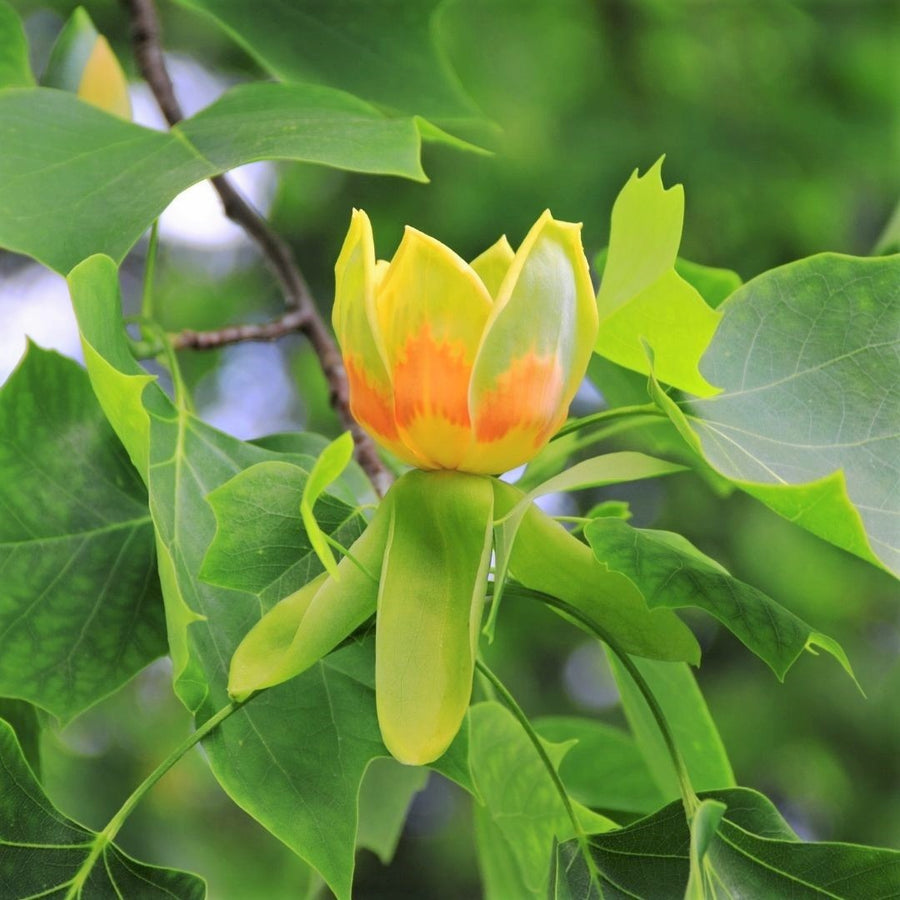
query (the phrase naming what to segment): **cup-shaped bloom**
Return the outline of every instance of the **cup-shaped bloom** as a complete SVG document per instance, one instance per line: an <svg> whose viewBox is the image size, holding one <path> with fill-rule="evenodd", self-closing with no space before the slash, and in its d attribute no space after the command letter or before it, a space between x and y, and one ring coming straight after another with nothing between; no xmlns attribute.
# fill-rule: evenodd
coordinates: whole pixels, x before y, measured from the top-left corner
<svg viewBox="0 0 900 900"><path fill-rule="evenodd" d="M408 227L392 261L376 261L371 225L364 211L354 211L350 228L336 266L336 293L333 319L349 381L351 412L372 437L402 460L420 469L445 469L484 474L501 473L533 458L562 423L589 361L598 328L596 303L580 236L580 225L555 221L547 211L539 218L515 253L504 237L469 264L437 240Z"/></svg>
<svg viewBox="0 0 900 900"><path fill-rule="evenodd" d="M53 47L42 81L44 85L76 93L82 100L123 118L130 119L132 114L127 80L119 62L105 38L98 33L90 17L83 8L77 7L63 29Z"/></svg>

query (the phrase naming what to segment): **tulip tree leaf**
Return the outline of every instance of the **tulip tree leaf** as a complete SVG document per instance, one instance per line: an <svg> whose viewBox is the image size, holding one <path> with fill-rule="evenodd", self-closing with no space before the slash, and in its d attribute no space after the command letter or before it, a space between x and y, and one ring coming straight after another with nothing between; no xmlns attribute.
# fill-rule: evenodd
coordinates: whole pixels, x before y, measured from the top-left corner
<svg viewBox="0 0 900 900"><path fill-rule="evenodd" d="M836 545L900 575L900 293L900 257L865 259L825 253L767 272L740 288L723 307L723 321L701 363L704 374L724 390L716 398L686 400L682 409L699 450L716 470L787 518Z"/></svg>
<svg viewBox="0 0 900 900"><path fill-rule="evenodd" d="M206 496L251 466L269 462L293 462L292 458L224 435L172 404L156 385L143 383L143 393L134 390L137 364L129 356L120 310L116 266L107 257L92 257L69 276L74 305L88 355L88 371L116 429L137 452L146 444L150 506L156 532L178 696L202 721L227 702L228 665L234 650L265 608L257 593L204 583L199 577L201 564L218 526ZM265 692L226 720L204 743L212 770L230 796L320 873L339 898L349 898L354 863L359 785L372 759L386 755L375 715L373 641L369 638L344 647L293 680ZM292 509L299 527L293 544L306 559L293 558L296 580L322 571L299 524L299 495ZM442 762L442 770L464 778L467 737L463 732ZM334 508L344 512L334 536L349 543L358 530L356 511L334 499ZM265 508L258 508L247 534L270 529Z"/></svg>
<svg viewBox="0 0 900 900"><path fill-rule="evenodd" d="M0 90L0 185L0 246L29 255L62 273L93 253L104 253L119 261L176 195L194 183L244 163L264 158L292 159L371 173L392 174L424 181L419 159L420 136L413 119L388 119L373 108L338 91L316 86L259 84L238 87L169 133L152 131L103 112L77 99L73 94L45 88Z"/></svg>
<svg viewBox="0 0 900 900"><path fill-rule="evenodd" d="M645 659L633 659L661 709L684 760L693 786L697 791L734 787L735 781L731 766L720 736L691 670L683 663L671 663ZM657 788L667 801L680 796L679 784L669 751L661 735L659 727L644 698L631 676L614 654L607 649L607 657L619 690L622 706L637 746Z"/></svg>
<svg viewBox="0 0 900 900"><path fill-rule="evenodd" d="M573 827L557 790L542 760L520 724L506 708L495 701L475 704L470 710L470 760L474 781L485 804L475 806L476 841L486 900L543 896L549 877L551 847L555 839L564 840L573 835ZM573 801L579 820L587 832L614 827L614 823ZM571 745L572 744L545 744L552 762L558 769Z"/></svg>
<svg viewBox="0 0 900 900"><path fill-rule="evenodd" d="M25 760L13 729L0 719L0 769L3 773L3 790L0 794L0 884L7 897L63 897L80 888L75 896L83 898L130 897L164 900L204 900L206 887L202 879L190 873L145 864L135 860L111 843L105 845L96 860L89 859L95 844L101 836L65 816L52 805Z"/></svg>
<svg viewBox="0 0 900 900"><path fill-rule="evenodd" d="M342 0L338 3L323 3L318 0L297 0L289 4L268 0L249 5L239 0L179 0L184 6L206 13L273 75L282 81L316 82L345 90L386 108L442 120L473 119L480 115L464 92L436 44L434 18L441 0L392 0L386 3L371 3L366 0Z"/></svg>
<svg viewBox="0 0 900 900"><path fill-rule="evenodd" d="M623 730L595 720L570 716L555 716L536 719L533 724L538 733L547 740L559 744L568 744L575 741L560 764L559 774L571 796L589 808L646 814L659 808L667 799L655 784L633 737Z"/></svg>
<svg viewBox="0 0 900 900"><path fill-rule="evenodd" d="M709 306L695 287L676 270L677 252L681 237L685 200L681 186L663 189L660 159L645 175L639 177L636 169L620 193L613 207L609 247L606 253L602 279L597 299L600 322L595 352L623 366L644 373L649 373L649 366L643 346L644 340L653 348L657 375L661 381L700 396L706 396L716 391L698 369L700 358L709 344L721 315Z"/></svg>
<svg viewBox="0 0 900 900"><path fill-rule="evenodd" d="M821 648L832 654L852 677L852 669L843 651L835 641L813 630L800 619L756 588L734 578L714 560L704 555L680 535L670 532L634 528L620 519L605 518L592 521L585 528L584 533L596 557L611 570L626 576L641 592L650 608L661 606L674 609L692 606L705 610L725 626L769 666L780 680L805 649Z"/></svg>
<svg viewBox="0 0 900 900"><path fill-rule="evenodd" d="M790 897L805 900L836 898L840 900L867 900L874 897L891 897L900 892L900 851L831 842L806 843L799 840L765 796L743 787L701 794L712 814L726 808L713 834L714 816L702 824L708 841L702 861L710 890L701 896L712 898L749 897ZM600 874L604 898L640 897L644 900L666 900L674 896L684 896L690 876L691 836L681 802L676 802L625 828L590 836L591 855ZM572 841L560 846L557 873L572 873L563 877L574 893L583 874L576 858L577 844Z"/></svg>
<svg viewBox="0 0 900 900"><path fill-rule="evenodd" d="M34 84L34 78L29 64L27 40L19 17L8 3L0 0L0 88L29 87Z"/></svg>
<svg viewBox="0 0 900 900"><path fill-rule="evenodd" d="M26 699L66 721L115 690L166 649L165 628L146 491L92 393L88 376L76 363L31 344L18 368L0 390L0 541L0 694Z"/></svg>

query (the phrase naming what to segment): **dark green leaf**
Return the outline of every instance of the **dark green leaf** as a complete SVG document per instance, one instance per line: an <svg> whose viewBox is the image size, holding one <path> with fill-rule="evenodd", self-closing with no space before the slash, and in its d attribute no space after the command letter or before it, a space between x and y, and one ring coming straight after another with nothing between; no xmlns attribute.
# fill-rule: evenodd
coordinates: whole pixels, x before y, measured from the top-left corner
<svg viewBox="0 0 900 900"><path fill-rule="evenodd" d="M806 843L799 841L768 800L756 792L743 787L704 794L704 799L727 807L715 833L703 835L709 840L703 859L708 890L705 896L719 900L736 897L759 898L791 897L800 900L827 898L843 900L871 900L876 897L894 897L900 893L900 851L837 843ZM639 897L643 900L666 900L683 895L689 880L691 837L681 802L677 802L625 828L590 837L592 855L603 880L603 896L609 900ZM561 861L570 860L577 849L572 843L559 849Z"/></svg>
<svg viewBox="0 0 900 900"><path fill-rule="evenodd" d="M0 718L6 721L14 730L26 761L33 772L39 779L41 772L40 743L41 725L36 707L30 703L20 700L5 698L0 698Z"/></svg>
<svg viewBox="0 0 900 900"><path fill-rule="evenodd" d="M575 741L560 764L559 773L572 797L588 807L605 810L644 814L659 808L667 799L656 785L633 737L621 729L594 720L569 716L537 718L533 724L540 735L551 742L566 744Z"/></svg>
<svg viewBox="0 0 900 900"><path fill-rule="evenodd" d="M145 898L149 900L202 900L206 895L205 883L197 876L184 872L140 863L127 855L114 844L103 844L101 836L65 816L52 805L26 763L14 732L5 721L0 720L0 770L3 788L0 792L0 883L4 898L53 897L73 896L86 900L106 900L113 897ZM96 860L88 859L97 842L103 845Z"/></svg>
<svg viewBox="0 0 900 900"><path fill-rule="evenodd" d="M340 92L315 86L255 85L237 88L169 133L154 132L100 111L66 92L42 88L0 90L0 185L0 246L29 255L63 273L91 254L103 252L120 261L139 237L176 195L192 184L242 163L264 158L294 159L368 172L400 175L424 181L419 161L420 137L412 119L387 119L376 110Z"/></svg>
<svg viewBox="0 0 900 900"><path fill-rule="evenodd" d="M76 363L32 345L20 365L0 391L0 545L0 641L0 693L29 700L66 721L115 690L166 649L165 627L146 491L92 393L88 376Z"/></svg>
<svg viewBox="0 0 900 900"><path fill-rule="evenodd" d="M711 614L731 631L753 652L767 663L780 680L805 649L823 648L831 653L852 676L852 671L841 647L830 638L813 630L795 615L778 604L761 591L730 576L724 568L698 550L680 535L669 532L633 528L621 519L606 518L594 520L586 526L584 533L597 558L611 570L625 575L641 592L650 608L660 606L668 608L698 607Z"/></svg>
<svg viewBox="0 0 900 900"><path fill-rule="evenodd" d="M34 84L34 80L29 63L27 41L18 15L4 0L0 0L0 88L15 87L28 87Z"/></svg>
<svg viewBox="0 0 900 900"><path fill-rule="evenodd" d="M274 0L259 0L251 5L239 0L179 0L183 5L207 13L272 74L283 81L310 81L331 85L388 108L442 120L478 117L478 112L463 91L435 42L434 16L441 0L394 0L378 3L357 0L323 3L318 0L294 0L290 5Z"/></svg>
<svg viewBox="0 0 900 900"><path fill-rule="evenodd" d="M709 399L692 399L683 406L704 455L714 468L787 518L840 547L900 574L900 296L900 256L869 260L826 253L769 271L740 288L722 308L723 319L702 361L702 372L723 392Z"/></svg>

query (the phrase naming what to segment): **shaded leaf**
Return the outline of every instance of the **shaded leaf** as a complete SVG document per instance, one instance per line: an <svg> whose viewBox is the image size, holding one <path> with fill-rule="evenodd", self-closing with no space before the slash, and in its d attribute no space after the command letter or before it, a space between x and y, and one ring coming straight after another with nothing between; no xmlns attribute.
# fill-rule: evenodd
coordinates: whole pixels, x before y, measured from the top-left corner
<svg viewBox="0 0 900 900"><path fill-rule="evenodd" d="M236 88L196 116L181 123L169 133L160 133L108 115L65 92L43 88L0 90L0 184L0 246L29 255L63 273L94 252L120 260L175 196L194 183L246 162L264 158L294 159L373 173L393 174L423 180L419 159L420 137L413 120L388 119L373 108L338 91L313 86L255 85Z"/></svg>
<svg viewBox="0 0 900 900"><path fill-rule="evenodd" d="M5 896L21 898L42 896L73 896L87 900L104 900L111 897L140 897L149 900L202 900L206 895L206 886L202 879L190 873L139 863L111 843L104 843L101 836L65 816L55 808L44 793L25 760L15 734L5 721L0 720L0 768L3 774L3 789L0 793L0 882ZM103 846L97 859L89 859L97 842Z"/></svg>
<svg viewBox="0 0 900 900"><path fill-rule="evenodd" d="M607 518L594 520L585 527L584 533L598 560L611 569L624 575L640 590L650 608L661 606L668 608L698 607L710 613L768 665L780 680L805 649L821 648L832 654L853 678L852 670L844 652L834 640L816 631L758 589L734 578L714 560L703 554L680 535L670 532L634 528L621 520Z"/></svg>
<svg viewBox="0 0 900 900"><path fill-rule="evenodd" d="M23 361L0 390L0 552L0 642L0 694L23 698L67 721L118 688L166 649L165 628L146 490L96 400L84 369L68 359L30 344Z"/></svg>
<svg viewBox="0 0 900 900"><path fill-rule="evenodd" d="M0 0L0 88L15 87L28 87L34 84L34 78L30 67L26 37L19 17L10 5L4 0Z"/></svg>
<svg viewBox="0 0 900 900"><path fill-rule="evenodd" d="M486 898L491 900L545 896L550 876L551 849L555 840L571 837L574 831L558 792L542 760L520 724L506 708L495 702L473 704L470 710L470 761L473 778L484 803L475 808L476 839ZM591 812L575 802L576 813L587 831L616 826L611 821ZM547 745L552 762L558 767L570 745Z"/></svg>
<svg viewBox="0 0 900 900"><path fill-rule="evenodd" d="M660 707L686 765L693 787L698 791L732 787L735 783L730 763L720 736L691 670L684 663L668 663L642 659L633 659ZM669 751L661 735L660 730L634 680L614 655L607 650L607 656L618 687L624 712L638 748L655 783L666 801L680 796L679 784Z"/></svg>
<svg viewBox="0 0 900 900"><path fill-rule="evenodd" d="M686 400L683 409L710 465L783 516L835 544L900 575L900 293L900 257L869 259L823 254L769 271L740 288L723 307L723 321L701 363L705 376L724 390L716 398Z"/></svg>
<svg viewBox="0 0 900 900"><path fill-rule="evenodd" d="M712 898L757 897L787 897L809 900L816 898L856 900L895 896L900 890L900 851L829 842L807 843L799 841L766 797L744 787L704 794L711 820L701 823L708 844L704 858L708 890L704 896ZM591 836L592 855L603 881L603 896L612 900L639 897L643 900L668 900L674 896L682 896L689 883L691 836L680 801L623 829ZM572 843L560 848L560 859L569 860L577 849ZM711 834L713 820L723 804L726 808L715 834Z"/></svg>
<svg viewBox="0 0 900 900"><path fill-rule="evenodd" d="M289 5L274 0L261 0L251 6L239 0L178 0L185 6L206 13L243 47L265 68L282 81L318 82L336 87L388 108L443 120L476 118L479 113L463 91L435 42L434 15L441 0L396 0L375 4L360 0L343 0L339 3L322 3L317 0L296 0Z"/></svg>
<svg viewBox="0 0 900 900"><path fill-rule="evenodd" d="M559 773L570 795L586 806L597 809L645 814L659 808L667 799L656 785L633 737L623 730L595 720L572 716L541 717L533 722L535 728L542 737L557 744L569 744L574 741L560 764Z"/></svg>

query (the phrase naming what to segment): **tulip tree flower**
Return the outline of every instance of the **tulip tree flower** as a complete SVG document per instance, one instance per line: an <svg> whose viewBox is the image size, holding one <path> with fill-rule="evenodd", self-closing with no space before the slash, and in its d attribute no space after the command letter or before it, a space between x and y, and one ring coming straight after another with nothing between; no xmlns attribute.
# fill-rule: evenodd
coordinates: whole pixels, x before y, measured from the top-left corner
<svg viewBox="0 0 900 900"><path fill-rule="evenodd" d="M356 211L337 263L334 321L348 375L352 413L378 443L414 468L392 485L366 530L336 567L332 558L325 559L331 569L276 605L247 635L232 659L228 691L237 700L303 672L376 613L376 705L383 742L394 757L407 764L426 764L442 755L458 732L470 701L479 633L496 526L505 519L516 523L507 570L528 588L555 593L569 603L611 623L625 649L659 658L688 658L696 651L692 637L669 610L647 611L640 596L631 594L595 559L590 549L549 519L517 489L491 476L532 459L561 425L586 368L596 338L598 315L579 227L542 214L515 254L504 237L470 264L435 239L408 227L392 262L376 261L371 226L364 212ZM323 484L322 472L314 470L307 484ZM344 435L344 451L348 460L353 446ZM319 461L340 455L329 451Z"/></svg>
<svg viewBox="0 0 900 900"><path fill-rule="evenodd" d="M90 17L83 8L78 7L63 28L53 47L42 81L45 86L57 88L75 93L83 100L108 112L129 120L132 115L127 80L119 62L105 38L98 33Z"/></svg>

